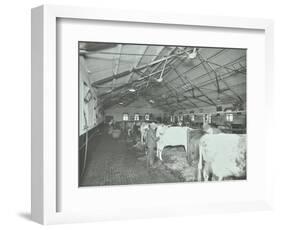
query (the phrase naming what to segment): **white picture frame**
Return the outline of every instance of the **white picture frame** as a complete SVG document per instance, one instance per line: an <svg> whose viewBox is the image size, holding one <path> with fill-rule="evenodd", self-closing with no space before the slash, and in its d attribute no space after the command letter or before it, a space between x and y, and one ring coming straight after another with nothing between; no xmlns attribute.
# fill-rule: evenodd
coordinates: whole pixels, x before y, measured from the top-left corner
<svg viewBox="0 0 281 230"><path fill-rule="evenodd" d="M273 24L272 20L208 16L178 15L172 14L124 11L62 6L45 5L32 9L32 184L31 195L32 199L31 210L33 220L42 224L51 224L116 219L180 215L211 212L233 212L249 210L263 210L272 208L272 186L273 182L271 162L272 158L271 135L274 135L272 121L267 111L272 111L276 102L273 96L272 87L274 83L273 70ZM265 174L261 181L264 190L262 195L254 200L238 198L230 200L213 201L206 198L202 202L200 194L193 198L193 203L188 206L186 202L180 203L173 200L162 206L156 203L151 206L143 207L138 204L132 205L128 200L126 206L111 209L105 208L101 210L89 207L82 211L83 207L76 211L75 201L73 201L73 210L59 210L58 203L61 195L58 191L62 182L57 174L61 159L56 154L60 144L57 137L58 129L57 115L60 111L57 101L58 89L56 74L57 76L57 22L59 18L75 20L87 20L102 21L108 23L116 22L146 24L155 26L182 27L188 26L204 28L218 28L228 30L236 29L249 30L257 30L262 31L265 41L264 45L265 57L262 61L264 65L264 74L259 78L267 84L259 86L265 89L260 96L265 102L263 106L264 111L261 115L265 121L266 140L263 144L264 156L266 163L264 167ZM139 185L137 190L144 188L144 195L151 190L153 195L164 192L183 191L187 184L175 185L166 184L156 187ZM125 191L136 192L134 187L124 187L100 191L96 193L101 195L100 199L107 203L107 197L102 193L115 195ZM207 186L198 184L188 186L196 186L197 191L203 191ZM253 116L256 107L250 105L248 109L249 116ZM239 184L226 182L227 186L233 190ZM85 193L91 193L88 188Z"/></svg>

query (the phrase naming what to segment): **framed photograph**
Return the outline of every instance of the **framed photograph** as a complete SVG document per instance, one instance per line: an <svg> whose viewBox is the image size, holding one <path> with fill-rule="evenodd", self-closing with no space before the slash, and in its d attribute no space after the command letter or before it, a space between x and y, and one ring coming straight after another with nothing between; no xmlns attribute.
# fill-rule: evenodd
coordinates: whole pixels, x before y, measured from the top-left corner
<svg viewBox="0 0 281 230"><path fill-rule="evenodd" d="M117 219L157 217L213 212L263 210L272 208L272 151L271 146L273 125L269 115L276 103L271 89L274 83L273 72L273 24L271 20L222 17L215 17L120 11L46 5L32 9L32 219L43 224L50 224Z"/></svg>

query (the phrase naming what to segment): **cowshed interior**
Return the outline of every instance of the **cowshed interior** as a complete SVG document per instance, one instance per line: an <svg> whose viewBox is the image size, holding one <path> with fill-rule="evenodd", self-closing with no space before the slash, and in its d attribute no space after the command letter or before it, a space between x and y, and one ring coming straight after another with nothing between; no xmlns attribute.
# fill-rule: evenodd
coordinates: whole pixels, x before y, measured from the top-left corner
<svg viewBox="0 0 281 230"><path fill-rule="evenodd" d="M246 58L247 50L234 48L195 47L160 45L83 42L79 42L79 186L139 184L198 181L198 164L199 160L197 155L192 158L189 146L194 145L198 140L191 135L187 135L188 150L181 145L173 146L167 145L163 150L163 159L155 158L155 167L149 169L146 163L145 144L141 139L141 125L154 123L174 127L187 127L191 129L204 132L204 125L221 131L220 133L246 135L246 77L247 65Z"/></svg>

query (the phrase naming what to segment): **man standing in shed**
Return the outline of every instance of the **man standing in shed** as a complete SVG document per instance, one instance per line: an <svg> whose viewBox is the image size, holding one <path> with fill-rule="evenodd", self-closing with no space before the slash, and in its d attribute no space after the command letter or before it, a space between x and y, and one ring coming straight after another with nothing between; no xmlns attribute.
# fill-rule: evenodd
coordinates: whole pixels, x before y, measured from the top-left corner
<svg viewBox="0 0 281 230"><path fill-rule="evenodd" d="M152 167L153 167L154 162L155 158L157 145L157 141L160 139L156 137L156 125L155 123L151 123L149 126L149 128L146 135L146 139L147 155L147 166L151 168Z"/></svg>

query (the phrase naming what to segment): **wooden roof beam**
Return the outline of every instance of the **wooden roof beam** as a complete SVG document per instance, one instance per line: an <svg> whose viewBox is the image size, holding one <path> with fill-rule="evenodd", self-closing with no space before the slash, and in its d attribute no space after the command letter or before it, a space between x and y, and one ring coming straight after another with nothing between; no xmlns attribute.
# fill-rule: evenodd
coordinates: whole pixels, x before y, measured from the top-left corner
<svg viewBox="0 0 281 230"><path fill-rule="evenodd" d="M200 63L190 68L181 74L185 74L185 75L191 71L199 67L200 67L201 63L200 61ZM226 50L224 49L222 49L216 53L208 58L208 60L220 55ZM183 63L185 62L182 60L180 60L180 64ZM175 80L176 79L172 79L168 82L171 82ZM177 68L177 66L173 66L176 68Z"/></svg>
<svg viewBox="0 0 281 230"><path fill-rule="evenodd" d="M192 83L189 79L184 77L177 69L172 67L177 74L178 76L182 76L179 78L184 79L193 87L191 88L194 88L196 89L210 101L212 105L216 105L216 103L210 98L197 86Z"/></svg>
<svg viewBox="0 0 281 230"><path fill-rule="evenodd" d="M166 60L166 59L170 59L176 56L181 55L184 53L180 53L178 54L170 55L170 56L153 61L150 63L134 68L133 68L130 70L125 71L117 74L115 74L109 77L107 77L103 79L96 81L92 83L93 86L97 85L104 84L113 80L114 79L116 79L124 77L130 74L130 73L138 71L154 65L162 62Z"/></svg>
<svg viewBox="0 0 281 230"><path fill-rule="evenodd" d="M221 75L221 78L226 79L237 73L238 72L235 71L231 72L225 73ZM200 86L199 84L198 87L200 87L200 88L212 83L215 80L213 79L209 80L208 80L204 82L201 82ZM207 73L205 73L196 78L197 79L203 77L207 75ZM183 92L187 92L194 89L192 88L186 90ZM176 89L180 88L181 87L177 87ZM169 81L169 83L171 82L173 81Z"/></svg>
<svg viewBox="0 0 281 230"><path fill-rule="evenodd" d="M210 72L205 65L206 61L201 55L198 50L197 56L200 60L204 69L209 77L210 77L211 80L212 78L211 74ZM216 72L213 68L210 69L212 70L211 73L212 71L215 75L215 78L217 90L218 94L220 94L220 90L219 77ZM209 63L208 66L210 67Z"/></svg>
<svg viewBox="0 0 281 230"><path fill-rule="evenodd" d="M233 94L239 99L239 101L243 102L243 100L236 92L231 89L227 82L226 82L219 76L217 74L216 70L207 62L205 60L202 56L198 53L199 58L203 61L201 62L206 62L211 69L214 73L216 77L216 79L218 90L218 94L220 94L219 81L219 80L224 83L226 87L228 87ZM206 71L208 71L207 69Z"/></svg>

